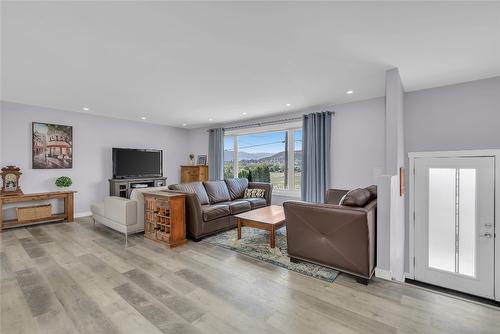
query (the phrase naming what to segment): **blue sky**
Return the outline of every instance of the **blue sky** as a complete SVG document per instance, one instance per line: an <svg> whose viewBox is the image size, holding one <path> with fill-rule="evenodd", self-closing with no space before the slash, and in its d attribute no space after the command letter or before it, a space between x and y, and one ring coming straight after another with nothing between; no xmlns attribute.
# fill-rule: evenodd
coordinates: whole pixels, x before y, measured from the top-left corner
<svg viewBox="0 0 500 334"><path fill-rule="evenodd" d="M276 153L284 151L284 143L286 135L286 131L281 131L279 132L271 132L251 134L238 136L238 146L240 151L251 153L259 153L263 152L268 153ZM225 150L233 150L233 137L225 137ZM295 140L302 140L302 131L295 132ZM296 143L296 150L302 145L300 141Z"/></svg>

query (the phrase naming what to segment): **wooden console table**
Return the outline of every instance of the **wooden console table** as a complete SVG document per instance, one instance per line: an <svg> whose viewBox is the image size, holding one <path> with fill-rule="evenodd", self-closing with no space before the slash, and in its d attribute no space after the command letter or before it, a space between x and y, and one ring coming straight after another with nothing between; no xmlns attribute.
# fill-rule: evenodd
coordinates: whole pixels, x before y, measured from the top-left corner
<svg viewBox="0 0 500 334"><path fill-rule="evenodd" d="M185 195L177 193L159 192L144 192L144 236L149 239L163 243L170 247L174 247L186 243L185 202Z"/></svg>
<svg viewBox="0 0 500 334"><path fill-rule="evenodd" d="M60 221L74 222L74 195L75 191L59 191L55 192L51 192L5 196L0 196L0 231L10 228L33 225L36 224ZM21 224L17 219L7 220L3 221L3 205L10 203L28 202L44 200L50 200L54 199L64 199L64 213L52 214L51 217L42 219L27 221L23 221Z"/></svg>

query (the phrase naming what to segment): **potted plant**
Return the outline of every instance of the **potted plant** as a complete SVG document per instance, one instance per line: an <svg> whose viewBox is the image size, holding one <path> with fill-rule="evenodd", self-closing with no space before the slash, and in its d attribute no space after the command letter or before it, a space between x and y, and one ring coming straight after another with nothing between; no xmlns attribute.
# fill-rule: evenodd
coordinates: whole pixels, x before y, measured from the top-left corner
<svg viewBox="0 0 500 334"><path fill-rule="evenodd" d="M63 191L68 189L72 184L72 181L70 177L64 176L60 176L62 177L57 178L55 182L55 184L58 188L58 189Z"/></svg>
<svg viewBox="0 0 500 334"><path fill-rule="evenodd" d="M195 156L192 152L190 155L189 153L189 158L192 166L193 164L194 166L194 160Z"/></svg>

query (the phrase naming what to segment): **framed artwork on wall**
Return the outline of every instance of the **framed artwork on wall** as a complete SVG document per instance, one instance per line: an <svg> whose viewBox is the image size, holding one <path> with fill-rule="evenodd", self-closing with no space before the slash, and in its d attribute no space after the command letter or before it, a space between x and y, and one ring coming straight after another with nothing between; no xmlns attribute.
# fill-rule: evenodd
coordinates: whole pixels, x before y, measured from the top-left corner
<svg viewBox="0 0 500 334"><path fill-rule="evenodd" d="M207 155L198 155L197 158L197 165L206 165L207 163Z"/></svg>
<svg viewBox="0 0 500 334"><path fill-rule="evenodd" d="M72 126L34 122L32 124L32 169L59 169L72 168L73 152L73 135Z"/></svg>

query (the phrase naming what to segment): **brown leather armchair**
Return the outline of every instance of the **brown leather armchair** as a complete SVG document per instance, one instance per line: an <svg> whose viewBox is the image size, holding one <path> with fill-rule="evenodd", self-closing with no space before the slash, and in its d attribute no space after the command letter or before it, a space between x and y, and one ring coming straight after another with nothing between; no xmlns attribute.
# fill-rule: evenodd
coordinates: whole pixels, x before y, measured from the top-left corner
<svg viewBox="0 0 500 334"><path fill-rule="evenodd" d="M363 194L361 198L355 198L354 202L361 199L362 207L339 205L341 199L349 191L332 189L327 191L325 204L320 204L297 201L288 201L283 204L286 218L288 253L292 262L304 261L314 263L354 275L359 283L367 284L373 274L375 266L376 214L376 189L372 185L370 193L363 189L358 192ZM344 204L353 205L352 201Z"/></svg>

